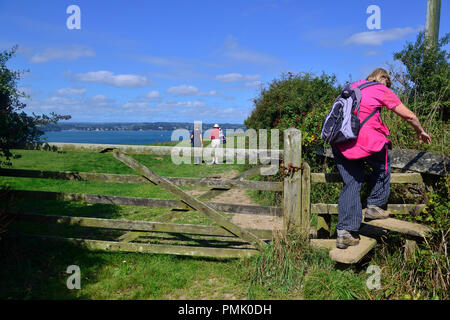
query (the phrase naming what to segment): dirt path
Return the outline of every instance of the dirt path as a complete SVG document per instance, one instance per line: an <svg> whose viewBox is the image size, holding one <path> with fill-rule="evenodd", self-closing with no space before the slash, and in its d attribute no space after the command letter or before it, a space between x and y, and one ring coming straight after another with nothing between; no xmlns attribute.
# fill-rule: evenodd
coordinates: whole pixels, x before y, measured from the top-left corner
<svg viewBox="0 0 450 320"><path fill-rule="evenodd" d="M260 229L272 230L277 229L281 229L282 225L282 217L277 217L264 215L250 214L235 214L232 218L232 222L236 223L236 224L245 228ZM247 193L245 189L231 189L211 199L211 202L215 202L239 204L258 205L257 203L253 201ZM239 174L236 170L230 170L220 175L221 178L226 179L231 179Z"/></svg>

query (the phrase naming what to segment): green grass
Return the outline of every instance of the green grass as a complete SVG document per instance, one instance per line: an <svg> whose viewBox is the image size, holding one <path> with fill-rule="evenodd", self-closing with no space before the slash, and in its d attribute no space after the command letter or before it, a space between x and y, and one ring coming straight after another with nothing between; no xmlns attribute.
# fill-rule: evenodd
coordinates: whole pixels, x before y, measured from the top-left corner
<svg viewBox="0 0 450 320"><path fill-rule="evenodd" d="M238 260L204 259L163 255L106 252L83 249L68 245L39 242L25 238L8 238L2 240L0 270L0 299L146 299L203 298L220 299L245 297L246 288L245 282L239 281ZM13 168L56 171L72 171L126 174L135 174L133 170L124 165L110 154L104 154L69 152L65 153L41 151L20 150L21 158L13 160ZM169 210L168 209L46 200L15 200L14 210L35 213L125 219L153 220ZM174 198L171 194L156 186L150 185L122 184L23 178L1 177L0 184L16 189L35 190L162 198ZM163 176L196 177L214 176L229 170L241 171L244 166L236 165L211 166L173 165L168 156L133 155L134 158ZM109 240L115 239L124 232L48 224L41 224L17 221L9 226L9 230L31 233L95 238ZM82 275L82 290L68 290L65 282L69 275L65 273L66 267L73 264L80 266ZM196 212L190 211L179 213L174 222L204 224L211 223L207 217Z"/></svg>
<svg viewBox="0 0 450 320"><path fill-rule="evenodd" d="M368 290L366 286L366 276L364 272L356 273L351 270L340 270L321 268L311 268L304 281L303 294L304 299L340 300L354 300L369 299Z"/></svg>
<svg viewBox="0 0 450 320"><path fill-rule="evenodd" d="M365 297L361 285L364 275L363 271L356 272L336 270L326 252L306 247L299 241L274 241L267 246L267 250L250 259L210 259L164 255L112 252L89 250L66 244L32 240L26 237L4 238L0 242L0 299L235 299L352 299ZM56 171L72 171L135 174L132 170L108 154L19 150L22 158L13 160L13 168ZM13 204L13 210L35 213L120 219L135 219L153 221L169 209L46 200L16 200ZM8 185L14 189L72 192L160 198L173 198L171 194L153 185L120 184L23 178L0 177L0 185ZM214 176L230 170L241 172L247 168L243 165L197 166L184 164L177 166L171 163L170 157L143 155L133 155L133 157L162 176L195 177ZM115 240L125 232L114 230L99 230L92 228L15 221L9 227L9 231L111 240ZM171 222L179 223L212 224L210 220L197 211L178 212ZM66 270L69 265L78 265L81 270L81 290L69 290L66 286L67 275ZM199 243L195 236L187 239L188 243ZM154 238L153 243L166 240L163 233L161 238ZM8 204L0 203L0 209ZM331 295L330 290L337 291Z"/></svg>
<svg viewBox="0 0 450 320"><path fill-rule="evenodd" d="M277 234L274 239L261 254L251 260L247 266L249 282L248 296L252 298L265 299L286 299L337 300L369 299L365 283L366 276L363 270L352 269L340 270L336 263L331 260L325 250L311 247L303 238L291 232L287 237Z"/></svg>
<svg viewBox="0 0 450 320"><path fill-rule="evenodd" d="M51 244L23 238L16 241L9 240L2 242L0 267L0 299L175 299L179 298L194 299L200 298L223 299L230 295L237 298L245 297L245 283L238 281L240 276L235 274L237 261L199 259L174 256L131 253L117 253L88 250L65 244ZM69 290L66 286L67 279L70 275L66 273L67 267L71 265L79 265L81 273L81 290ZM217 291L212 288L212 284L217 285ZM210 279L217 280L211 283Z"/></svg>

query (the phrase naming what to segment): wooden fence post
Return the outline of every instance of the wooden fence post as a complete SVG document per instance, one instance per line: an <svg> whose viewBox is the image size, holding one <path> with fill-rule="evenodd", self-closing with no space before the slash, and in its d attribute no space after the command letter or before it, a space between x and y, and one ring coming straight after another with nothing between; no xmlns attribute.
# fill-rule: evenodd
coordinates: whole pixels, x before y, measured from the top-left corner
<svg viewBox="0 0 450 320"><path fill-rule="evenodd" d="M311 172L309 164L305 162L303 164L303 168L301 171L301 204L300 223L299 225L301 233L306 237L309 237L310 226L311 198Z"/></svg>
<svg viewBox="0 0 450 320"><path fill-rule="evenodd" d="M283 219L283 230L286 232L293 228L297 229L301 224L301 187L302 179L300 170L298 170L289 175L284 178L284 186ZM301 131L294 128L290 128L284 131L284 154L283 161L286 167L290 164L295 167L300 167L301 161Z"/></svg>

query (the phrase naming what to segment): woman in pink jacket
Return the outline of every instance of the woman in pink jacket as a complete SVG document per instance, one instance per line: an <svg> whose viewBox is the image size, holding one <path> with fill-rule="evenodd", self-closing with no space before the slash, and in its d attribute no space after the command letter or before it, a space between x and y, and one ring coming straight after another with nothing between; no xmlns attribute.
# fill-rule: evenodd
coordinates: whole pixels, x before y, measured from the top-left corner
<svg viewBox="0 0 450 320"><path fill-rule="evenodd" d="M387 137L390 132L382 121L380 111L370 118L361 129L356 140L349 142L332 146L334 157L339 171L344 183L338 202L338 210L337 239L336 246L342 249L359 244L359 236L358 232L362 221L362 206L360 198L361 187L364 179L364 163L368 164L372 169L370 180L372 188L367 200L367 207L364 219L384 219L389 217L389 212L383 209L389 197L390 189L390 164L388 149L392 149L392 143ZM407 122L415 129L419 142L431 143L431 138L422 127L416 115L406 107L390 89L391 81L388 72L381 68L377 68L366 79L352 84L352 89L368 81L377 81L379 84L368 87L361 91L361 98L359 118L362 121L375 110L384 107L398 115Z"/></svg>

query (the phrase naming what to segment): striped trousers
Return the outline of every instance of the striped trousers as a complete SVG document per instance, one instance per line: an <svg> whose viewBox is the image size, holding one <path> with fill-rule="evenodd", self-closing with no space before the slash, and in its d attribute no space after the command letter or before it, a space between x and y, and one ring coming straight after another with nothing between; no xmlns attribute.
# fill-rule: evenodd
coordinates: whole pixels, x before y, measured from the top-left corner
<svg viewBox="0 0 450 320"><path fill-rule="evenodd" d="M372 169L369 181L371 188L370 194L367 198L367 205L384 206L389 198L390 190L390 175L391 171L387 145L382 150L367 157L359 159L346 159L337 148L332 148L335 161L344 183L338 202L338 222L336 229L341 230L354 231L358 231L360 227L362 219L362 206L360 193L365 174L364 166L366 162Z"/></svg>

